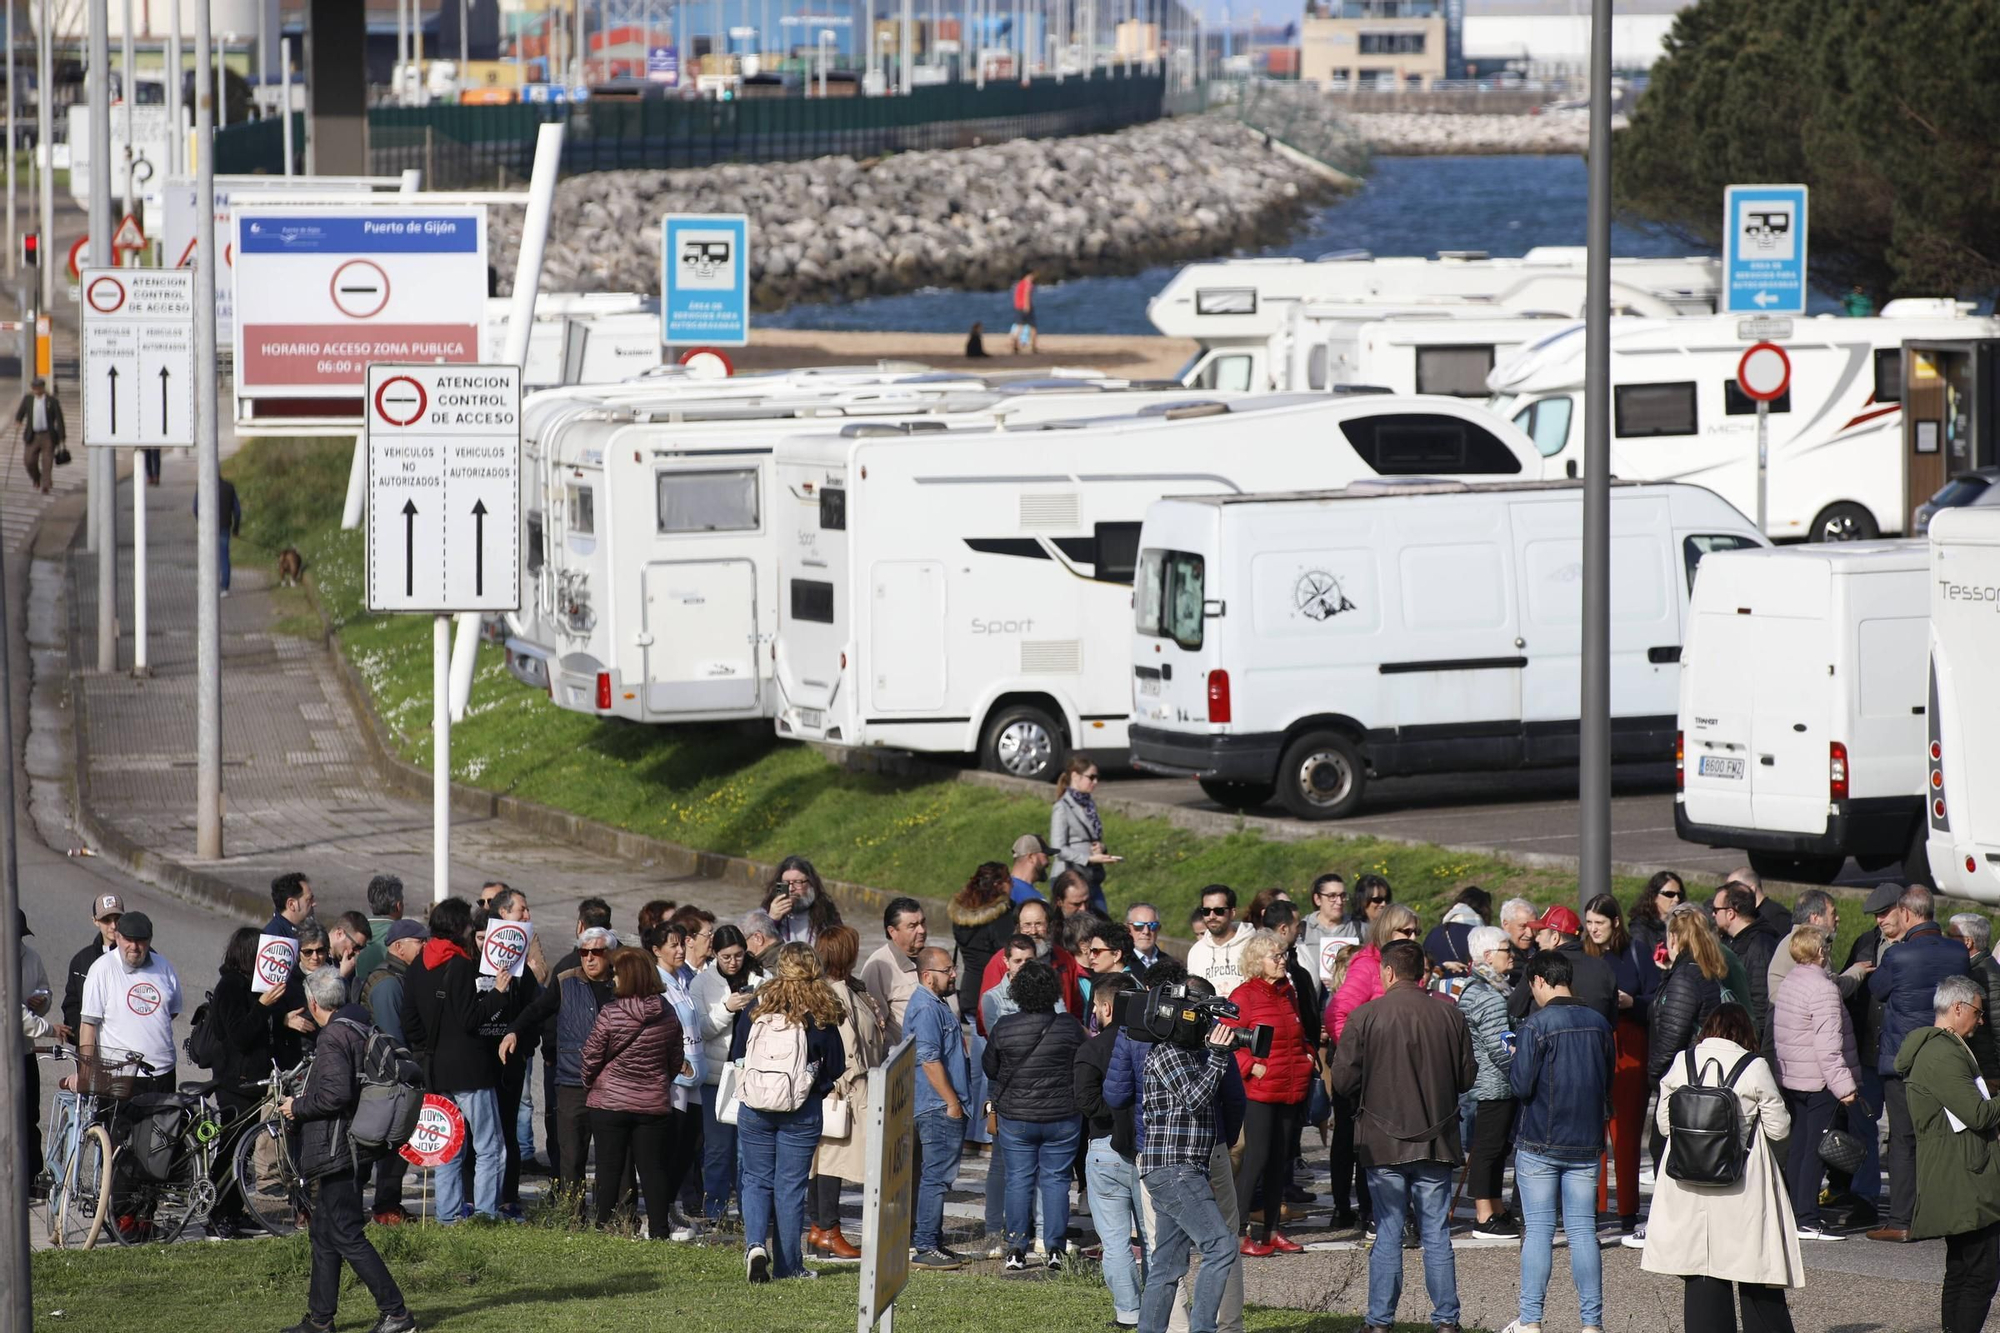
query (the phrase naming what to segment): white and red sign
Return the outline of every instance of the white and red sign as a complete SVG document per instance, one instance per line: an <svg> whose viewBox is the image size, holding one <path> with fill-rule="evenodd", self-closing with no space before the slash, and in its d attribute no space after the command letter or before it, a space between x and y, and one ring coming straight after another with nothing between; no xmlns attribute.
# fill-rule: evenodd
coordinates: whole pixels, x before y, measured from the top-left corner
<svg viewBox="0 0 2000 1333"><path fill-rule="evenodd" d="M259 939L252 979L253 993L262 994L284 986L296 964L298 953L297 940L293 937L264 934Z"/></svg>
<svg viewBox="0 0 2000 1333"><path fill-rule="evenodd" d="M417 1124L409 1142L399 1150L403 1158L414 1166L435 1169L454 1161L462 1150L466 1129L463 1113L450 1098L430 1092L424 1097Z"/></svg>
<svg viewBox="0 0 2000 1333"><path fill-rule="evenodd" d="M521 977L535 929L531 922L496 921L488 925L481 951L480 971L482 975L497 976L504 971L515 978Z"/></svg>
<svg viewBox="0 0 2000 1333"><path fill-rule="evenodd" d="M90 446L192 447L194 401L193 276L191 271L144 268L86 268L81 273L83 443Z"/></svg>
<svg viewBox="0 0 2000 1333"><path fill-rule="evenodd" d="M158 1012L164 1002L164 998L158 986L152 982L143 980L134 984L128 989L126 998L128 1007L135 1014L141 1017L149 1017Z"/></svg>
<svg viewBox="0 0 2000 1333"><path fill-rule="evenodd" d="M1745 395L1758 402L1772 402L1783 396L1788 390L1791 373L1789 357L1781 346L1768 342L1759 342L1745 350L1739 362L1736 378L1739 387Z"/></svg>
<svg viewBox="0 0 2000 1333"><path fill-rule="evenodd" d="M237 206L234 216L235 359L238 397L359 397L371 362L476 363L488 285L485 206L422 206L410 204Z"/></svg>

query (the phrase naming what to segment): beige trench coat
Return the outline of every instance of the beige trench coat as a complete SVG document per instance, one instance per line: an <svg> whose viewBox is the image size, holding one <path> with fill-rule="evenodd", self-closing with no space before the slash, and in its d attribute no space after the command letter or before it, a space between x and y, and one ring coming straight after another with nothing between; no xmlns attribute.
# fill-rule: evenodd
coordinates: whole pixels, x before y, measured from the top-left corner
<svg viewBox="0 0 2000 1333"><path fill-rule="evenodd" d="M1656 1183L1641 1266L1647 1271L1683 1276L1702 1275L1730 1281L1803 1288L1804 1270L1794 1215L1771 1144L1786 1139L1792 1124L1770 1065L1759 1057L1740 1076L1735 1086L1750 1148L1742 1179L1728 1187L1685 1186L1663 1172ZM1695 1055L1705 1083L1718 1082L1746 1052L1738 1044L1711 1037L1696 1044ZM1669 1131L1669 1097L1688 1081L1685 1058L1677 1058L1661 1082L1656 1117L1661 1134ZM1720 1077L1708 1068L1710 1062L1720 1066Z"/></svg>
<svg viewBox="0 0 2000 1333"><path fill-rule="evenodd" d="M867 1078L869 1070L881 1064L886 1054L883 1017L872 996L852 982L833 986L847 1013L839 1027L848 1066L834 1093L846 1101L850 1109L850 1133L838 1139L823 1135L815 1154L813 1173L858 1182L865 1177L865 1112L867 1105Z"/></svg>

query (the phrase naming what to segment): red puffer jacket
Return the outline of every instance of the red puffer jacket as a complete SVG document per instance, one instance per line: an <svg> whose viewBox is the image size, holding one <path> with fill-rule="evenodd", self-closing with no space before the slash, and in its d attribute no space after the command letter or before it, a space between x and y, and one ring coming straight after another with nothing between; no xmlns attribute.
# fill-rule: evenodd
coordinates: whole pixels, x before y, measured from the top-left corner
<svg viewBox="0 0 2000 1333"><path fill-rule="evenodd" d="M1238 1049L1236 1056L1248 1099L1271 1104L1292 1104L1305 1102L1312 1073L1312 1063L1291 982L1257 978L1244 981L1229 997L1241 1012L1233 1025L1247 1029L1263 1023L1274 1029L1270 1055L1262 1061L1254 1060L1249 1051ZM1266 1067L1262 1077L1252 1077L1252 1065L1261 1063Z"/></svg>
<svg viewBox="0 0 2000 1333"><path fill-rule="evenodd" d="M607 1003L601 1009L582 1053L582 1071L588 1108L664 1116L671 1108L670 1086L683 1061L683 1033L675 1011L663 995L623 997Z"/></svg>

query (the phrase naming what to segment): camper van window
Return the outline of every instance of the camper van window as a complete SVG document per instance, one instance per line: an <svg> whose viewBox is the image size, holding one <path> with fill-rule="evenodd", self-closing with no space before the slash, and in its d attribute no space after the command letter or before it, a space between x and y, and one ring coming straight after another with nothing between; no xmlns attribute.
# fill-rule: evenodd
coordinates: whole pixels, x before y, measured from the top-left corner
<svg viewBox="0 0 2000 1333"><path fill-rule="evenodd" d="M1715 535L1696 535L1685 538L1683 543L1687 582L1691 593L1694 587L1697 568L1705 555L1711 553L1756 548L1759 544L1752 538L1734 534L1719 534Z"/></svg>
<svg viewBox="0 0 2000 1333"><path fill-rule="evenodd" d="M1204 366L1191 387L1215 390L1248 391L1251 387L1252 358L1246 354L1234 354L1215 357Z"/></svg>
<svg viewBox="0 0 2000 1333"><path fill-rule="evenodd" d="M1469 421L1455 416L1407 413L1360 417L1341 422L1339 427L1363 462L1382 476L1463 473L1520 474L1521 464L1514 452L1490 432Z"/></svg>
<svg viewBox="0 0 2000 1333"><path fill-rule="evenodd" d="M1622 385L1614 388L1615 434L1619 437L1685 436L1699 434L1694 382L1671 383Z"/></svg>
<svg viewBox="0 0 2000 1333"><path fill-rule="evenodd" d="M589 486L572 486L567 489L568 501L567 528L569 534L575 536L594 535L594 489Z"/></svg>
<svg viewBox="0 0 2000 1333"><path fill-rule="evenodd" d="M1446 346L1419 348L1416 355L1415 386L1418 393L1484 399L1488 394L1487 380L1494 367L1494 348L1489 345L1473 346Z"/></svg>
<svg viewBox="0 0 2000 1333"><path fill-rule="evenodd" d="M1536 400L1513 417L1513 423L1531 437L1541 457L1554 457L1562 452L1568 441L1574 400L1566 396Z"/></svg>
<svg viewBox="0 0 2000 1333"><path fill-rule="evenodd" d="M1902 348L1878 349L1874 354L1874 400L1878 403L1900 403L1902 399Z"/></svg>
<svg viewBox="0 0 2000 1333"><path fill-rule="evenodd" d="M664 533L736 532L757 530L759 525L758 474L753 468L721 471L687 471L661 470L656 474L658 531Z"/></svg>
<svg viewBox="0 0 2000 1333"><path fill-rule="evenodd" d="M822 531L844 531L846 527L846 492L844 488L823 487L820 494L819 513L819 525Z"/></svg>
<svg viewBox="0 0 2000 1333"><path fill-rule="evenodd" d="M1328 348L1323 344L1312 346L1308 354L1307 377L1308 387L1313 391L1323 391L1327 384Z"/></svg>
<svg viewBox="0 0 2000 1333"><path fill-rule="evenodd" d="M791 618L795 620L829 624L834 623L834 586L830 582L799 579L792 579L790 586Z"/></svg>
<svg viewBox="0 0 2000 1333"><path fill-rule="evenodd" d="M1135 581L1135 627L1139 634L1173 639L1182 649L1197 650L1202 646L1204 626L1204 562L1199 555L1153 549L1141 553Z"/></svg>
<svg viewBox="0 0 2000 1333"><path fill-rule="evenodd" d="M1725 401L1725 413L1730 416L1755 415L1758 405L1756 400L1744 393L1733 377L1724 381ZM1773 414L1787 413L1792 409L1788 389L1776 399L1770 402L1769 411Z"/></svg>
<svg viewBox="0 0 2000 1333"><path fill-rule="evenodd" d="M1155 548L1141 553L1135 577L1135 626L1137 633L1158 638L1163 613L1164 589L1165 553Z"/></svg>
<svg viewBox="0 0 2000 1333"><path fill-rule="evenodd" d="M1133 522L1099 523L1095 525L1095 577L1101 581L1131 583L1134 578L1141 524Z"/></svg>

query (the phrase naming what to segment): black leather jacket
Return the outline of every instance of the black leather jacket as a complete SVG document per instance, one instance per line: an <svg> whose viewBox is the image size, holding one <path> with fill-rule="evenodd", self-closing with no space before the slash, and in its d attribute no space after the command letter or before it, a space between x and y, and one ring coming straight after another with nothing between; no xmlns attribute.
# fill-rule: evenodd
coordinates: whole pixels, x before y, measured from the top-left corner
<svg viewBox="0 0 2000 1333"><path fill-rule="evenodd" d="M1647 1067L1649 1082L1657 1084L1680 1052L1694 1044L1701 1026L1721 1003L1721 983L1703 976L1691 955L1684 953L1671 964L1652 1006Z"/></svg>
<svg viewBox="0 0 2000 1333"><path fill-rule="evenodd" d="M299 1129L299 1172L307 1181L354 1167L347 1133L360 1096L360 1072L372 1023L366 1007L349 1003L337 1011L315 1041L314 1059L305 1084L293 1103L293 1118Z"/></svg>
<svg viewBox="0 0 2000 1333"><path fill-rule="evenodd" d="M1071 1015L1051 1012L1021 1012L1002 1017L989 1034L982 1064L989 1079L992 1099L999 1115L1020 1121L1050 1122L1077 1117L1079 1113L1075 1095L1073 1067L1078 1050L1087 1038L1083 1028Z"/></svg>

